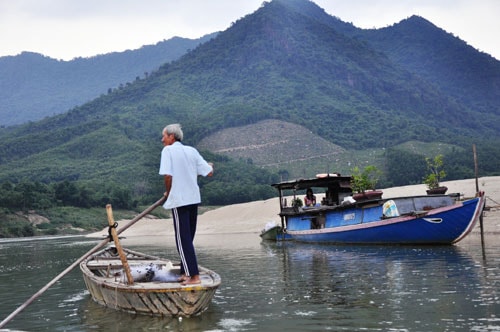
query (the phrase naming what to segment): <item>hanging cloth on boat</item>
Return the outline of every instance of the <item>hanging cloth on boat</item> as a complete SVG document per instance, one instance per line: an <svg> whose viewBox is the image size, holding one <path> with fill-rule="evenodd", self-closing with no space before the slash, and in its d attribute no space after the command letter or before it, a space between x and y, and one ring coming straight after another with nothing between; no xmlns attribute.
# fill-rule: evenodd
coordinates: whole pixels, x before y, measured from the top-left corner
<svg viewBox="0 0 500 332"><path fill-rule="evenodd" d="M387 218L391 217L395 217L399 216L399 213L396 205L394 201L393 200L389 200L385 202L383 206L383 216Z"/></svg>

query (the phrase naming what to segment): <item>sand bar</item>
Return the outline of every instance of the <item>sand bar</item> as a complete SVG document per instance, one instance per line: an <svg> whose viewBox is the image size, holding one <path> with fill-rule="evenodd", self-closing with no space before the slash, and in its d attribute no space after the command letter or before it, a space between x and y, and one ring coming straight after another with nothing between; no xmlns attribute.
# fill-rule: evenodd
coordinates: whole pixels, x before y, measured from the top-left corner
<svg viewBox="0 0 500 332"><path fill-rule="evenodd" d="M211 210L199 216L196 242L205 240L214 241L225 234L236 233L253 233L258 240L258 235L267 222L279 223L279 202L277 197L271 199L247 203L230 205ZM171 219L158 219L150 216L141 220L122 233L124 244L156 244L160 245L166 241L173 241L173 228ZM500 177L484 177L478 179L477 183L480 191L486 192L486 209L483 220L484 232L487 236L489 241L497 239L500 234ZM476 180L472 179L442 182L442 184L448 187L448 193L459 193L466 197L474 197L476 190ZM424 184L382 189L386 198L401 196L424 195L426 188ZM89 237L101 238L107 234L107 228L101 231L87 235ZM479 234L479 222L473 232ZM126 219L118 222L125 225ZM473 234L469 237L477 239Z"/></svg>

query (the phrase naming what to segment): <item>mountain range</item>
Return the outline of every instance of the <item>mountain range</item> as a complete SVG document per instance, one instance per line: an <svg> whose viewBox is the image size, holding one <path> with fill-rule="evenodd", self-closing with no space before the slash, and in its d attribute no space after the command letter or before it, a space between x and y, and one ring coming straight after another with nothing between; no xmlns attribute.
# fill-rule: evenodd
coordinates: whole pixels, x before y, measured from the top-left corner
<svg viewBox="0 0 500 332"><path fill-rule="evenodd" d="M42 119L48 116L63 113L76 106L81 105L113 89L119 88L158 69L162 64L172 61L204 42L214 37L217 33L213 33L194 40L176 37L137 49L111 53L87 58L77 58L70 61L61 61L31 52L24 52L16 56L0 57L0 99L3 103L0 107L0 126L8 126Z"/></svg>
<svg viewBox="0 0 500 332"><path fill-rule="evenodd" d="M355 161L371 162L376 159L387 174L391 173L384 151L413 142L450 146L450 156L456 156L473 143L488 147L488 173L499 169L500 149L495 147L500 135L500 61L480 52L421 17L413 16L387 28L372 30L360 29L329 14L309 0L272 0L190 51L151 72L64 113L26 124L6 127L0 130L0 174L3 179L19 180L25 178L46 182L68 180L72 181L125 183L131 188L153 188L158 181L157 172L161 130L167 123L180 122L185 130L186 143L235 158L247 164L267 167L274 172L288 171L291 160L306 160L292 176L299 176L352 167ZM243 174L236 174L222 164L223 175L213 178L230 191L232 186L242 186L235 179L253 182ZM347 151L371 151L379 151L373 156L368 152L339 164L338 154ZM314 151L319 145L333 149L336 153L314 153L315 158L297 158L304 151ZM298 138L304 137L303 143L285 144L291 132ZM230 154L236 141L240 142L238 151L253 151L249 154ZM280 150L269 150L270 143L281 138ZM328 155L327 166L317 160ZM218 141L216 149L205 142ZM244 149L245 144L262 150ZM411 162L405 166L408 173L413 166ZM467 165L470 175L474 166Z"/></svg>

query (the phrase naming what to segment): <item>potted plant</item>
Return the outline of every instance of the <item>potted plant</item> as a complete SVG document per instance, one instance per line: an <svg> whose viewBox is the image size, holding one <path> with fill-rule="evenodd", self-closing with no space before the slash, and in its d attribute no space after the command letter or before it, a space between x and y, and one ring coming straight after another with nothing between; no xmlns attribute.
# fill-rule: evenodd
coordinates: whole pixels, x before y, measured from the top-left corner
<svg viewBox="0 0 500 332"><path fill-rule="evenodd" d="M378 181L381 173L376 166L372 165L368 165L362 171L357 166L353 168L351 176L351 188L354 193L353 197L356 201L374 199L378 199L382 197L383 192L379 190L375 190Z"/></svg>
<svg viewBox="0 0 500 332"><path fill-rule="evenodd" d="M293 208L294 208L295 211L299 211L299 207L300 209L303 205L303 204L302 200L298 197L297 197L293 199L291 203Z"/></svg>
<svg viewBox="0 0 500 332"><path fill-rule="evenodd" d="M424 183L428 186L427 195L436 194L445 194L448 188L440 185L440 181L447 175L443 168L443 155L436 155L433 159L426 157L426 161L427 167L429 174L424 177Z"/></svg>

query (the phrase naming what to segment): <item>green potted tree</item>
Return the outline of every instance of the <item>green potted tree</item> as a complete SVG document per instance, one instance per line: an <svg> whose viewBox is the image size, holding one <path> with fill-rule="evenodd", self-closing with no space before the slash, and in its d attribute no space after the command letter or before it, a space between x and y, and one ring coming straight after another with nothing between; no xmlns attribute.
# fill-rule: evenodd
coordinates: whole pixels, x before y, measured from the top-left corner
<svg viewBox="0 0 500 332"><path fill-rule="evenodd" d="M426 157L427 168L429 172L424 178L424 182L427 186L428 189L427 192L428 195L437 194L445 194L448 188L440 185L440 181L447 175L443 168L443 155L439 154L441 155L436 155L433 159Z"/></svg>
<svg viewBox="0 0 500 332"><path fill-rule="evenodd" d="M297 213L303 205L303 204L302 200L298 197L295 197L292 201L291 203L293 208Z"/></svg>
<svg viewBox="0 0 500 332"><path fill-rule="evenodd" d="M351 188L354 194L353 197L356 201L361 201L365 200L378 199L382 197L383 192L380 190L376 190L376 184L377 184L381 174L381 172L376 166L372 165L368 165L362 171L357 166L352 169L351 180Z"/></svg>

